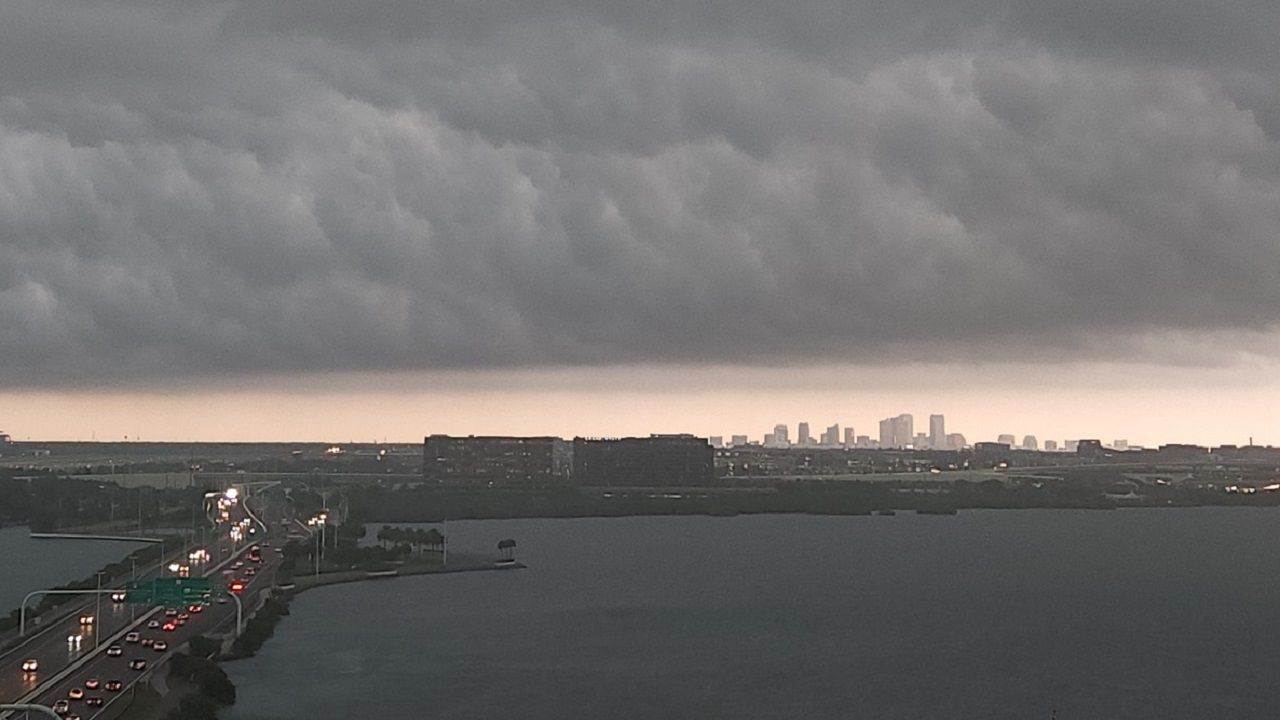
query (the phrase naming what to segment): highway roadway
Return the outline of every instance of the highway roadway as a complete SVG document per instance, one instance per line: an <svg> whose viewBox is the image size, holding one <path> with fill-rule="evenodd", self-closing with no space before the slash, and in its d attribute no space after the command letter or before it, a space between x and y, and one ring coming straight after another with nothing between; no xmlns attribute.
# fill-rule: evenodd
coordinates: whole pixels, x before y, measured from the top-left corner
<svg viewBox="0 0 1280 720"><path fill-rule="evenodd" d="M32 636L26 643L0 655L0 702L36 702L49 706L59 699L67 698L70 687L82 687L86 679L120 680L124 691L147 672L129 671L128 662L136 657L146 660L148 669L192 636L230 627L235 623L236 604L231 599L222 604L214 602L198 613L191 613L186 625L170 632L147 628L148 619L164 620L162 609L114 602L104 595L100 615L91 626L80 626L79 614L94 612L95 601L84 603L83 610ZM227 540L209 548L215 555L205 566L212 581L214 598L228 595L223 571L242 561L246 567L255 565L240 558L253 543L242 543L235 547ZM279 556L273 547L262 547L262 565L255 575L247 577L241 569L234 574L247 584L240 596L246 611L255 603L258 593L269 585ZM158 652L149 647L122 641L127 630L137 630L142 637L166 641L170 650ZM72 712L83 718L96 716L100 711L81 701L72 701ZM107 702L124 692L109 692L100 687L96 692L86 691L86 696L99 695ZM39 661L39 672L23 673L21 665L27 658ZM111 658L105 651L112 645L118 645L123 653ZM82 635L78 644L68 641L68 635ZM256 542L268 541L261 533L254 538ZM94 633L102 634L96 649ZM156 576L154 571L140 578L147 579Z"/></svg>
<svg viewBox="0 0 1280 720"><path fill-rule="evenodd" d="M213 603L204 607L202 612L190 613L185 625L171 631L148 627L148 620L138 623L139 643L127 643L120 637L109 645L121 648L122 654L113 658L105 652L93 653L83 665L73 670L28 701L52 707L58 700L68 699L71 712L84 720L95 718L108 709L106 703L128 694L133 684L148 677L153 672L168 672L161 663L181 645L196 635L209 635L234 627L237 610L233 600L225 604ZM258 569L254 576L244 577L242 571L236 574L248 583L240 596L246 611L255 606L261 591L270 587L279 558L272 547L263 547L263 564L245 563ZM220 573L214 580L214 597L227 596L226 581ZM141 644L144 639L167 642L167 648L161 652ZM155 608L148 611L148 617L161 624L166 620L163 609ZM111 679L121 682L120 691L106 691L104 685ZM105 701L103 707L91 707L87 702L88 697L100 697ZM84 699L70 700L70 691L74 688L84 689ZM130 662L137 659L145 660L146 666L143 670L130 669ZM100 682L97 690L86 689L86 682L95 678Z"/></svg>
<svg viewBox="0 0 1280 720"><path fill-rule="evenodd" d="M38 677L50 677L95 648L95 635L108 637L132 621L141 610L138 606L111 602L109 594L101 597L101 617L95 617L92 625L80 625L80 615L95 615L99 604L91 595L88 600L78 598L64 607L72 610L69 616L48 626L36 628L31 627L32 618L28 617L28 637L26 641L0 655L0 702L13 702L15 698L27 694ZM18 668L25 659L37 659L41 670L34 676L17 676L4 670ZM230 556L234 549L226 542L210 548L212 558L205 566L215 566ZM161 563L157 564L139 574L139 580L148 580L160 576ZM74 635L83 636L78 644L68 642L67 638Z"/></svg>

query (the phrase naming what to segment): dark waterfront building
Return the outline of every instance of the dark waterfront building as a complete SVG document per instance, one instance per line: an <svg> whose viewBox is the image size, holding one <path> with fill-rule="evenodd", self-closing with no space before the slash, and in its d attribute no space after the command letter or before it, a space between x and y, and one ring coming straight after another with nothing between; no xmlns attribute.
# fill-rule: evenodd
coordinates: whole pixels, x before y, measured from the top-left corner
<svg viewBox="0 0 1280 720"><path fill-rule="evenodd" d="M715 482L714 449L705 438L683 435L652 435L647 438L595 439L575 438L573 442L573 477L575 484L583 486L638 487L686 487L710 485Z"/></svg>
<svg viewBox="0 0 1280 720"><path fill-rule="evenodd" d="M1103 456L1106 452L1100 440L1094 439L1080 439L1077 445L1077 454L1082 457L1086 457L1095 458Z"/></svg>
<svg viewBox="0 0 1280 720"><path fill-rule="evenodd" d="M465 485L489 487L544 487L568 484L572 464L571 457L572 447L567 441L553 437L466 436L431 435L424 440L423 475L426 481L446 485Z"/></svg>

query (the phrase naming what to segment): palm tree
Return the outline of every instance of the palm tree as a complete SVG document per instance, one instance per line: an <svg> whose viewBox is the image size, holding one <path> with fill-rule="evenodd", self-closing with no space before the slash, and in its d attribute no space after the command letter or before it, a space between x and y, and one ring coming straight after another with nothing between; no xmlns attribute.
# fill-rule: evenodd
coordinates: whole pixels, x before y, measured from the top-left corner
<svg viewBox="0 0 1280 720"><path fill-rule="evenodd" d="M514 553L516 546L516 540L508 538L500 541L497 546L502 556L502 560L514 561Z"/></svg>
<svg viewBox="0 0 1280 720"><path fill-rule="evenodd" d="M426 531L426 543L429 548L434 551L439 551L443 545L444 537L442 533L437 528L432 528Z"/></svg>

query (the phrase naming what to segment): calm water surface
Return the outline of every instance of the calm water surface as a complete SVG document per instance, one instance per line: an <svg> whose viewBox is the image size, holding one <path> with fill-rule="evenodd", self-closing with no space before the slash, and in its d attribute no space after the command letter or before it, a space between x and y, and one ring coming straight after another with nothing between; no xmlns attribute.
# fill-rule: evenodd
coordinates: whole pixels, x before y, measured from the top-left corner
<svg viewBox="0 0 1280 720"><path fill-rule="evenodd" d="M0 614L5 614L17 607L24 597L33 590L50 588L87 577L107 564L117 561L143 545L138 543L87 541L31 540L28 527L13 527L0 528Z"/></svg>
<svg viewBox="0 0 1280 720"><path fill-rule="evenodd" d="M447 525L452 548L492 552L497 540L513 536L528 570L413 578L338 586L304 593L258 657L227 665L241 697L226 720L327 717L551 719L576 718L694 719L719 718L1047 718L1054 707L1060 718L1276 718L1280 708L1280 511L1205 508L1150 511L975 511L947 517L691 517L457 522Z"/></svg>

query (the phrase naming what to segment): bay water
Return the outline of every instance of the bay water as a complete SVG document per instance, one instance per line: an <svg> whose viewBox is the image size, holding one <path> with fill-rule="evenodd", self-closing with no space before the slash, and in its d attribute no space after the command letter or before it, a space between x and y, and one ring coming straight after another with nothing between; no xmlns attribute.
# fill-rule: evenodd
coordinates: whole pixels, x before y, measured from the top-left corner
<svg viewBox="0 0 1280 720"><path fill-rule="evenodd" d="M828 517L794 515L513 520L449 522L450 550L497 556L496 542L511 537L528 569L415 577L321 588L303 593L257 657L225 665L239 690L239 702L219 715L226 720L298 719L322 717L551 719L862 718L1061 718L1272 718L1280 716L1280 511L1270 509L1196 508L1110 511L966 511L954 516Z"/></svg>

